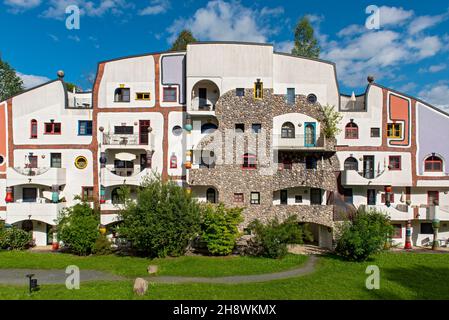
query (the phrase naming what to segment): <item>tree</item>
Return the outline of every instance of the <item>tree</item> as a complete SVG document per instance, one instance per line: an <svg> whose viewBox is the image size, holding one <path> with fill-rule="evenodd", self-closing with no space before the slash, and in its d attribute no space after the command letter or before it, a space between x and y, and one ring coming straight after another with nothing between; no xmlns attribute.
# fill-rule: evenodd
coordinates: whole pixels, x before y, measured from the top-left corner
<svg viewBox="0 0 449 320"><path fill-rule="evenodd" d="M386 244L391 239L393 231L393 227L391 226L389 216L375 210L371 210L359 209L357 213L352 220L344 223L340 228L338 234L336 252L348 260L357 261L366 261L370 256L383 250Z"/></svg>
<svg viewBox="0 0 449 320"><path fill-rule="evenodd" d="M190 242L200 232L200 206L185 189L179 186L174 181L162 181L160 177L152 177L144 180L138 190L136 200L132 200L125 192L121 193L124 201L124 209L119 213L122 221L119 231L120 237L127 241L136 252L142 255L152 257L179 256L184 254Z"/></svg>
<svg viewBox="0 0 449 320"><path fill-rule="evenodd" d="M82 91L80 87L79 87L75 84L69 82L65 82L66 87L68 92L73 92L74 88L75 89L77 93L78 92Z"/></svg>
<svg viewBox="0 0 449 320"><path fill-rule="evenodd" d="M6 62L0 59L0 101L4 101L10 97L19 93L24 90L23 82L21 78L17 75L14 69Z"/></svg>
<svg viewBox="0 0 449 320"><path fill-rule="evenodd" d="M320 48L318 44L318 40L314 37L314 30L308 17L306 16L300 19L295 29L295 40L294 47L292 50L292 55L313 58L319 58L320 52Z"/></svg>
<svg viewBox="0 0 449 320"><path fill-rule="evenodd" d="M184 51L187 49L187 45L190 43L197 42L197 39L192 35L191 31L187 30L183 30L178 36L178 37L175 41L172 46L171 51Z"/></svg>
<svg viewBox="0 0 449 320"><path fill-rule="evenodd" d="M202 239L206 242L209 252L215 255L227 255L231 254L235 246L237 237L239 236L238 226L243 220L242 214L243 208L227 208L222 204L215 206L209 204L204 207L202 230Z"/></svg>
<svg viewBox="0 0 449 320"><path fill-rule="evenodd" d="M343 117L336 109L335 111L335 107L330 105L325 105L327 106L322 107L323 117L324 115L323 123L324 121L325 126L323 130L326 137L326 138L330 139L331 138L335 138L341 131L342 130L338 126Z"/></svg>

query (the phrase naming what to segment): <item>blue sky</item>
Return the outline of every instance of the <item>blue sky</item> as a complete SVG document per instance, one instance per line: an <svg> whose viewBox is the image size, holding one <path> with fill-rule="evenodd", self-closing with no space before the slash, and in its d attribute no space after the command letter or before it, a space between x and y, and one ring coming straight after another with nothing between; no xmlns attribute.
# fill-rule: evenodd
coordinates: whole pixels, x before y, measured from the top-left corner
<svg viewBox="0 0 449 320"><path fill-rule="evenodd" d="M300 16L309 15L313 23L322 48L321 58L336 62L340 86L343 93L364 92L367 74L374 74L377 82L422 98L440 107L449 109L449 4L445 1L434 0L420 1L365 1L359 0L329 1L217 0L205 1L146 0L136 1L112 0L0 0L0 28L2 32L0 50L3 58L14 66L23 78L28 87L56 77L56 70L63 69L66 73L66 80L76 83L85 89L90 89L98 61L129 55L166 50L177 33L184 28L189 28L199 40L229 40L273 43L277 51L291 51L295 23ZM82 12L80 30L67 30L65 8L72 4L77 4ZM364 26L368 15L365 10L370 4L380 7L380 30L369 30Z"/></svg>

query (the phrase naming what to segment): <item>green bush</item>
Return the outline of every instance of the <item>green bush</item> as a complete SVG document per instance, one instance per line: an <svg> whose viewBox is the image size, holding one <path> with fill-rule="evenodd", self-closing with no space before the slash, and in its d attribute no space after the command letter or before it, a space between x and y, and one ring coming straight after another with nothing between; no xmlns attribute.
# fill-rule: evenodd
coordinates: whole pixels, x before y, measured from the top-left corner
<svg viewBox="0 0 449 320"><path fill-rule="evenodd" d="M32 246L32 233L24 231L24 230L13 227L13 228L4 229L0 229L0 249L21 250L27 249Z"/></svg>
<svg viewBox="0 0 449 320"><path fill-rule="evenodd" d="M120 232L119 236L127 240L133 250L142 255L153 257L178 256L185 254L188 245L193 237L197 236L200 230L200 206L185 189L179 186L174 181L162 182L159 176L154 178L147 178L140 187L137 193L137 199L133 201L123 192L124 209L120 213L122 222L120 226Z"/></svg>
<svg viewBox="0 0 449 320"><path fill-rule="evenodd" d="M259 254L266 257L273 258L283 258L288 252L287 244L302 244L305 237L309 237L309 233L305 231L303 226L299 225L296 216L291 216L282 223L276 218L265 225L258 220L253 221L249 226L252 232L255 233L255 242L260 248Z"/></svg>
<svg viewBox="0 0 449 320"><path fill-rule="evenodd" d="M93 250L93 254L98 255L107 255L112 253L111 243L109 240L106 236L106 235L101 234L97 239L94 245Z"/></svg>
<svg viewBox="0 0 449 320"><path fill-rule="evenodd" d="M238 226L243 220L242 214L243 208L227 208L222 204L217 206L209 205L205 205L203 212L203 222L201 227L202 231L202 238L206 243L209 252L215 255L227 255L231 254L235 246L237 237L239 236Z"/></svg>
<svg viewBox="0 0 449 320"><path fill-rule="evenodd" d="M357 212L352 221L348 221L343 224L338 232L339 236L337 242L336 252L348 260L355 261L366 261L370 256L383 250L386 244L391 237L393 232L393 228L390 223L389 216L374 210L366 211L362 209Z"/></svg>
<svg viewBox="0 0 449 320"><path fill-rule="evenodd" d="M96 241L99 236L99 230L98 228L100 221L98 212L92 209L88 203L81 203L62 210L58 218L57 229L58 240L62 241L65 248L75 254L84 256L92 253Z"/></svg>

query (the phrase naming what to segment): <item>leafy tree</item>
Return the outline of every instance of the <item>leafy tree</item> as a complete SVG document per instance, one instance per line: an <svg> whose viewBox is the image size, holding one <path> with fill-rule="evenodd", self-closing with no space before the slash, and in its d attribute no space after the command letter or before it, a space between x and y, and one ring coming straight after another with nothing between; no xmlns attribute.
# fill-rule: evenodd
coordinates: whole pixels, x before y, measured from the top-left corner
<svg viewBox="0 0 449 320"><path fill-rule="evenodd" d="M19 93L24 90L23 82L21 78L17 75L14 69L6 62L0 59L0 101L3 101L10 97Z"/></svg>
<svg viewBox="0 0 449 320"><path fill-rule="evenodd" d="M341 131L341 130L338 126L343 117L339 112L335 110L335 106L327 105L322 108L322 109L324 117L323 121L325 125L324 129L323 130L326 137L327 138L335 138Z"/></svg>
<svg viewBox="0 0 449 320"><path fill-rule="evenodd" d="M295 29L295 40L294 47L292 50L292 54L296 56L300 56L312 58L319 58L320 52L320 48L318 44L318 40L314 37L314 30L309 18L305 16L300 19Z"/></svg>
<svg viewBox="0 0 449 320"><path fill-rule="evenodd" d="M32 246L32 233L15 227L11 228L6 228L0 229L0 250L2 249L19 250L23 250L27 249Z"/></svg>
<svg viewBox="0 0 449 320"><path fill-rule="evenodd" d="M227 208L222 204L215 206L209 204L205 206L203 214L202 233L202 239L206 242L209 252L215 255L227 255L231 254L235 246L237 237L239 236L238 226L243 220L242 214L243 208Z"/></svg>
<svg viewBox="0 0 449 320"><path fill-rule="evenodd" d="M96 242L100 235L99 230L100 219L97 211L91 208L90 204L83 202L70 207L65 208L60 212L57 223L58 239L63 242L65 248L66 248L71 252L78 255L88 255L92 253Z"/></svg>
<svg viewBox="0 0 449 320"><path fill-rule="evenodd" d="M179 186L174 181L162 181L160 177L152 177L146 179L141 185L137 193L137 200L131 200L127 195L124 200L124 208L120 213L122 222L120 226L120 237L128 241L133 249L141 254L152 257L179 256L184 254L190 242L200 231L200 206L185 189Z"/></svg>
<svg viewBox="0 0 449 320"><path fill-rule="evenodd" d="M172 46L171 51L184 51L187 49L187 45L190 43L197 42L197 40L189 30L183 30L178 36L178 37L175 41Z"/></svg>
<svg viewBox="0 0 449 320"><path fill-rule="evenodd" d="M388 216L375 210L369 210L359 209L352 221L345 222L339 229L337 243L336 252L348 260L357 261L366 261L370 256L383 250L386 243L392 238L393 229Z"/></svg>
<svg viewBox="0 0 449 320"><path fill-rule="evenodd" d="M305 239L310 239L311 235L305 228L307 227L299 225L296 216L291 216L282 223L276 218L265 224L262 223L258 220L253 221L248 227L256 234L255 242L261 249L259 252L260 255L270 258L282 258L288 253L287 244L302 244Z"/></svg>
<svg viewBox="0 0 449 320"><path fill-rule="evenodd" d="M65 82L66 87L68 92L73 92L74 88L77 92L80 91L82 90L75 84L69 82Z"/></svg>

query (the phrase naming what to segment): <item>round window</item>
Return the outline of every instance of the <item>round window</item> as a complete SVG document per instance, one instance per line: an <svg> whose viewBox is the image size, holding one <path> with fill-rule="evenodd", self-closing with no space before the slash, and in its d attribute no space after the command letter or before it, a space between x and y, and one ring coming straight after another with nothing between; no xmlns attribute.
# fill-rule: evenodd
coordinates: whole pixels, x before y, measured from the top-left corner
<svg viewBox="0 0 449 320"><path fill-rule="evenodd" d="M178 136L182 135L183 131L182 127L177 125L178 126L174 126L172 130L172 133L176 136Z"/></svg>
<svg viewBox="0 0 449 320"><path fill-rule="evenodd" d="M81 169L85 169L87 167L88 163L87 158L83 156L80 156L75 159L75 164L76 168Z"/></svg>
<svg viewBox="0 0 449 320"><path fill-rule="evenodd" d="M0 165L3 165L4 163L4 156L2 155L0 155Z"/></svg>
<svg viewBox="0 0 449 320"><path fill-rule="evenodd" d="M309 94L307 97L307 101L312 104L315 104L317 101L317 96L314 94Z"/></svg>

